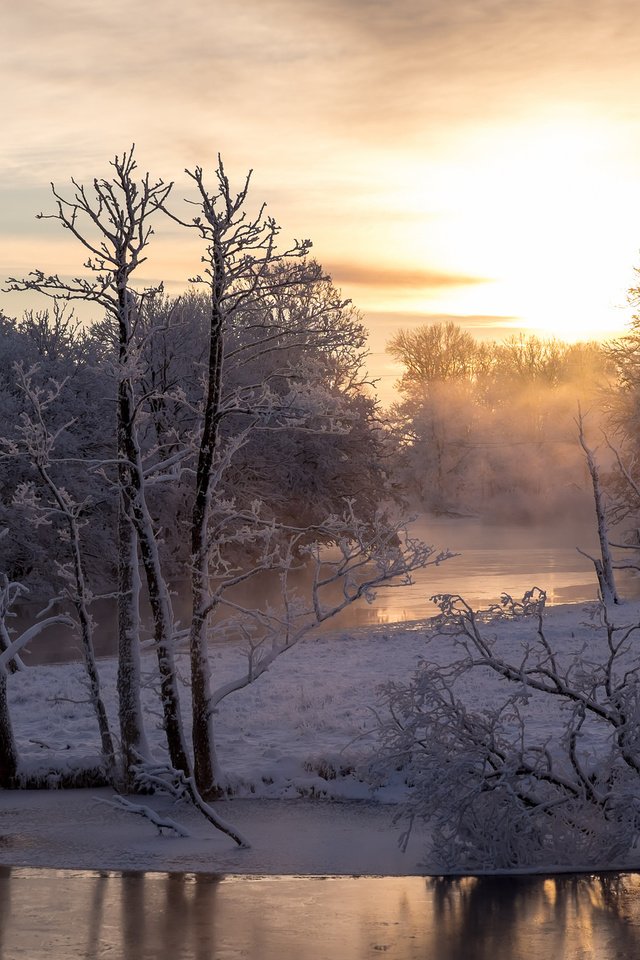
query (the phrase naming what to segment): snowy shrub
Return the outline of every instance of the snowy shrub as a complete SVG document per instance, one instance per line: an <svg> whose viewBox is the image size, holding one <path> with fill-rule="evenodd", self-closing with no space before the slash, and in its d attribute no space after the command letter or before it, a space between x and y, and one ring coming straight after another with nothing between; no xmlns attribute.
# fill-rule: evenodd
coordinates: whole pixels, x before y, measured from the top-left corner
<svg viewBox="0 0 640 960"><path fill-rule="evenodd" d="M603 607L601 628L590 646L553 642L545 635L541 602L531 622L535 628L523 643L514 643L512 626L489 638L482 620L458 597L440 598L442 617L437 636L449 636L460 654L445 666L423 661L408 684L388 684L385 691L388 719L382 726L384 763L402 767L411 791L404 813L411 824L416 817L431 824L432 854L444 869L461 871L621 863L636 843L640 830L640 706L639 663L628 642L638 626L615 626Z"/></svg>

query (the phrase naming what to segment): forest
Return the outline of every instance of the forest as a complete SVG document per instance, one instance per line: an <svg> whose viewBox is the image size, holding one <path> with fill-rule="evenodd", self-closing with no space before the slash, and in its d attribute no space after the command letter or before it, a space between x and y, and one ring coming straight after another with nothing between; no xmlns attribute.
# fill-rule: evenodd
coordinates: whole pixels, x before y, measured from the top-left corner
<svg viewBox="0 0 640 960"><path fill-rule="evenodd" d="M231 790L217 752L217 715L221 702L256 682L271 665L346 607L449 557L448 550L417 541L406 528L413 512L534 523L572 514L584 518L593 513L595 463L617 566L633 567L640 547L640 481L637 421L640 396L640 319L617 342L570 344L523 334L498 342L480 341L451 321L397 332L387 348L402 369L395 403L383 409L367 371L366 329L356 308L341 295L302 239L280 250L278 223L250 198L250 175L234 189L220 160L210 179L200 167L188 172L194 193L187 205L173 204L171 185L139 174L133 150L114 159L109 177L53 191L53 219L75 239L83 269L74 278L34 271L4 283L7 290L46 297L50 303L16 318L0 314L0 788L59 786L62 767L24 765L12 722L11 693L28 667L24 651L54 627L74 633L86 673L85 685L100 742L100 753L64 771L64 786L111 784L125 807L141 812L127 796L163 791L189 800L212 824L243 846L245 839L222 819L212 803ZM391 726L383 722L381 736L391 757L414 764L418 814L429 818L452 784L436 774L440 757L458 750L456 778L473 766L486 793L487 743L493 748L491 777L528 809L546 810L563 796L575 827L579 799L610 820L616 769L640 770L629 732L631 704L640 689L627 660L630 631L616 641L618 625L604 618L610 658L587 679L575 677L576 665L558 666L539 620L540 651L527 680L516 664L492 652L464 599L441 598L442 623L473 651L461 667L424 666L413 684L387 690ZM480 663L517 685L558 697L609 723L617 750L601 796L585 759L574 752L544 764L495 746L502 718L475 722L471 754L458 701L450 699L452 676ZM197 235L202 253L185 294L171 298L160 285L143 289L136 280L163 221ZM106 702L94 640L98 603L113 606L117 706ZM153 686L164 741L161 752L149 745L141 666L154 657ZM209 645L223 641L242 645L244 669L222 680L212 671ZM543 617L544 602L535 594L525 606L505 606L512 619ZM414 745L425 743L423 721L437 750L422 767ZM90 304L94 320L82 324L73 312L76 301ZM443 847L461 853L445 829ZM489 808L480 828L485 833L495 809ZM187 692L190 706L188 724L181 700ZM466 812L457 810L456 837Z"/></svg>

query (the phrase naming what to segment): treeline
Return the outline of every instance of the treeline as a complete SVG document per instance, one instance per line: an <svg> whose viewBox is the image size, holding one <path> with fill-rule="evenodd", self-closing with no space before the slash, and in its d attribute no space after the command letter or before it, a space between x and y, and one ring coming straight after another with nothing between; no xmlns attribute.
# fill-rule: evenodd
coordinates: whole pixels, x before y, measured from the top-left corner
<svg viewBox="0 0 640 960"><path fill-rule="evenodd" d="M589 430L598 436L616 374L611 349L594 342L569 344L556 339L543 339L522 334L499 342L480 342L453 323L427 325L412 331L400 331L387 349L406 368L398 384L402 398L392 407L392 419L400 444L400 478L419 504L436 513L479 513L497 519L524 521L567 515L579 508L588 489L588 477L577 441L576 418L579 406L589 417Z"/></svg>

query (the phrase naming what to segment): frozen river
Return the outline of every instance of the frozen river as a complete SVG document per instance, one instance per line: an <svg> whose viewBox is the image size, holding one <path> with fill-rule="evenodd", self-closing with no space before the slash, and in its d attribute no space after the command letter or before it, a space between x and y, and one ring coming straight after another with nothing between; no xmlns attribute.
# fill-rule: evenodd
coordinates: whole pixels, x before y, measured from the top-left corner
<svg viewBox="0 0 640 960"><path fill-rule="evenodd" d="M551 957L569 960L636 960L640 953L640 876L634 874L504 878L466 878L230 877L206 875L81 872L0 868L0 960L107 960L303 960L369 960L377 956L393 960L547 960Z"/></svg>

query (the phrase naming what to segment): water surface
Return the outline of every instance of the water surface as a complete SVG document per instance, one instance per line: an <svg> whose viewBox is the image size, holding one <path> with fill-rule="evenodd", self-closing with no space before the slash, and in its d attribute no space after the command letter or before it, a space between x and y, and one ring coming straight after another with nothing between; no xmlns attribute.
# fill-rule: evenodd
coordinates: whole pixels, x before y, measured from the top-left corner
<svg viewBox="0 0 640 960"><path fill-rule="evenodd" d="M503 591L518 599L534 585L546 591L549 604L590 601L597 597L597 586L592 563L575 548L595 551L595 531L583 525L521 526L489 524L474 518L450 520L421 518L409 528L412 535L440 549L448 548L457 555L438 566L430 566L413 574L413 584L379 589L373 604L360 600L322 628L330 630L415 620L433 616L439 611L429 598L438 592L459 594L476 609L498 602ZM25 658L30 663L63 661L79 657L78 641L68 629L55 629L38 638ZM94 639L98 656L113 655L116 651L115 609L113 603L97 602L93 610L97 626ZM250 594L236 599L249 603L266 603L271 597L278 578L265 575L261 582L252 581ZM622 596L635 597L640 593L640 579L618 574ZM188 604L176 584L175 612L184 624L189 618ZM25 619L25 625L36 612L35 607Z"/></svg>
<svg viewBox="0 0 640 960"><path fill-rule="evenodd" d="M623 960L640 956L640 878L637 874L502 878L397 878L291 877L245 878L209 875L73 872L1 868L0 873L0 960L64 960L114 958L125 960L364 960L379 956L394 960Z"/></svg>

